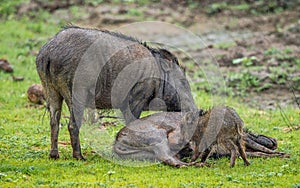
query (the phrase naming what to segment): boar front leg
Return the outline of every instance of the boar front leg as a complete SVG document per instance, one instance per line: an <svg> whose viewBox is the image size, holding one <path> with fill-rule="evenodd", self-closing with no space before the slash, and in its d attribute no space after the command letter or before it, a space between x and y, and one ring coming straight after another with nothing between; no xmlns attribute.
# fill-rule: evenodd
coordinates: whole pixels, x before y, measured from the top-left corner
<svg viewBox="0 0 300 188"><path fill-rule="evenodd" d="M249 164L250 166L250 163L247 159L247 155L245 151L245 147L244 143L243 138L240 138L237 142L238 149L241 156L244 162L244 165L248 166Z"/></svg>
<svg viewBox="0 0 300 188"><path fill-rule="evenodd" d="M235 165L235 163L237 155L237 151L235 146L232 140L226 140L228 141L224 141L220 142L223 143L226 149L227 148L230 152L230 167L234 167Z"/></svg>

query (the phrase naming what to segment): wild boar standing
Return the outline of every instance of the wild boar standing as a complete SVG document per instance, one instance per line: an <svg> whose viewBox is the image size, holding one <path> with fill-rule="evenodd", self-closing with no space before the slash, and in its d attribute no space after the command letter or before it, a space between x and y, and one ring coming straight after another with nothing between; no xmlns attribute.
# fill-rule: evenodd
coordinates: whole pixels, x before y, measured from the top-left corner
<svg viewBox="0 0 300 188"><path fill-rule="evenodd" d="M115 108L120 109L127 124L128 123L138 118L143 110L186 111L195 110L196 106L193 99L188 81L179 65L176 57L166 49L155 49L150 47L136 39L117 33L108 31L71 26L65 28L48 41L41 49L36 59L36 67L46 94L46 99L50 113L51 139L51 145L50 158L59 158L58 146L57 145L62 104L64 99L70 112L70 118L68 129L70 134L73 151L73 157L80 159L84 159L81 153L79 135L79 129L81 125L84 109L86 107L102 109L110 109Z"/></svg>

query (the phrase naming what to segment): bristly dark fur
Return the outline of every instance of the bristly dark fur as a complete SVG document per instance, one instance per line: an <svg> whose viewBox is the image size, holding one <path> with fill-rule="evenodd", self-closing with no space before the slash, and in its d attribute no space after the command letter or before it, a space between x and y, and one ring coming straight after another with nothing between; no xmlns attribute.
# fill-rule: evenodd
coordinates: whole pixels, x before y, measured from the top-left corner
<svg viewBox="0 0 300 188"><path fill-rule="evenodd" d="M84 28L71 24L73 23L69 23L63 26L62 25L62 30L70 29L71 28L87 30L95 30L103 32L119 38L130 41L139 43L148 49L152 54L157 53L161 55L166 58L168 57L166 56L172 56L174 57L173 62L174 62L178 65L179 65L178 60L170 51L164 48L154 48L150 47L147 43L142 41L139 39L138 38L126 35L119 32L116 32L105 30L94 28Z"/></svg>
<svg viewBox="0 0 300 188"><path fill-rule="evenodd" d="M68 24L63 26L62 29L63 30L69 29L71 28L87 30L95 30L109 34L116 37L130 41L139 43L145 46L146 47L147 47L145 42L144 43L140 40L134 37L128 36L118 32L116 32L105 30L94 28L84 28L71 24L73 23L68 23Z"/></svg>
<svg viewBox="0 0 300 188"><path fill-rule="evenodd" d="M74 25L70 22L68 22L68 23L62 26L61 25L61 30L64 30L70 28L81 28L78 26Z"/></svg>

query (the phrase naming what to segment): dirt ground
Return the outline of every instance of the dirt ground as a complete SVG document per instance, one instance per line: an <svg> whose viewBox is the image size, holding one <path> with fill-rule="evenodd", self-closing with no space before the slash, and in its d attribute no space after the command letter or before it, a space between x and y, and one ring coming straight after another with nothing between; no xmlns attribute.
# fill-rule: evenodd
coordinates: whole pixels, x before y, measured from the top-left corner
<svg viewBox="0 0 300 188"><path fill-rule="evenodd" d="M191 81L197 85L197 89L209 92L213 86L207 85L207 80L213 79L209 77L222 74L221 79L225 81L228 95L239 96L245 102L263 109L273 109L279 106L291 105L299 107L300 97L300 12L297 8L285 10L276 13L252 14L242 11L223 10L213 15L208 14L205 8L190 7L180 1L170 1L166 0L161 3L150 3L144 4L126 3L122 4L104 3L95 6L89 5L83 6L77 11L81 12L74 24L89 27L114 30L136 37L155 46L170 48L179 58L182 66L186 69ZM72 14L66 14L59 8L51 10L52 15L72 21ZM212 75L206 72L215 70L203 68L213 63L218 70ZM32 6L18 8L21 15L32 7L38 6L30 4ZM203 7L207 6L209 1L203 1Z"/></svg>

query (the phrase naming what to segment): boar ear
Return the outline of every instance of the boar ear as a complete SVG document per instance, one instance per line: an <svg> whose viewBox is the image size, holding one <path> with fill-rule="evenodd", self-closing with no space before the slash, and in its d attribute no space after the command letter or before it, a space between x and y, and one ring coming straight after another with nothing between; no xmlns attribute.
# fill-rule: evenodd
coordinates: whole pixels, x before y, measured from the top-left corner
<svg viewBox="0 0 300 188"><path fill-rule="evenodd" d="M176 64L179 65L178 60L176 57L177 56L175 56L169 51L165 49L160 49L160 53L164 59L166 59L171 62Z"/></svg>
<svg viewBox="0 0 300 188"><path fill-rule="evenodd" d="M172 53L165 49L159 49L158 54L159 61L163 70L166 72L170 71L170 70L175 68L176 65L179 66L178 60Z"/></svg>

